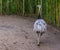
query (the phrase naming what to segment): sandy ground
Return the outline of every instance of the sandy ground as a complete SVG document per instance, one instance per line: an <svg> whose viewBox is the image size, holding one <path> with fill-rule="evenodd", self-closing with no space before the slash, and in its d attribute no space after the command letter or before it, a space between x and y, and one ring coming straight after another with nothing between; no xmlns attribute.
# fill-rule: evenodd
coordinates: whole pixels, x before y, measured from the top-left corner
<svg viewBox="0 0 60 50"><path fill-rule="evenodd" d="M37 37L36 39L36 35L33 31L32 32L33 28L34 19L25 17L20 17L13 15L15 16L10 15L12 16L0 16L0 50L60 50L60 34L59 30L58 30L53 27L49 25L48 24L48 29L47 33L42 36L41 41L42 42L40 46L37 46L37 40L36 42Z"/></svg>

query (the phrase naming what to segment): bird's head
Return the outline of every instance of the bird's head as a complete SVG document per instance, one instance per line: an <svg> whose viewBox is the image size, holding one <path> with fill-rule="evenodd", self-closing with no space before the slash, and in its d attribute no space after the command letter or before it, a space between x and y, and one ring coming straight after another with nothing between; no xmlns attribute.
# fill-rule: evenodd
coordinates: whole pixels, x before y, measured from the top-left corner
<svg viewBox="0 0 60 50"><path fill-rule="evenodd" d="M41 5L37 5L38 9L38 10L40 13Z"/></svg>

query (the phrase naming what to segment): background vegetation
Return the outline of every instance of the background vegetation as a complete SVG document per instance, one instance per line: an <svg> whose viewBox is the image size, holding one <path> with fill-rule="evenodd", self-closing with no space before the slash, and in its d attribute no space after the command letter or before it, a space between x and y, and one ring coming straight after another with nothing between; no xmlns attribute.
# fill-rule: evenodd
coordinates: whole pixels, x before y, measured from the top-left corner
<svg viewBox="0 0 60 50"><path fill-rule="evenodd" d="M14 14L28 16L35 16L36 17L38 13L38 10L36 6L37 4L41 4L42 5L41 10L42 19L43 17L47 22L47 23L51 24L57 27L58 28L60 28L60 0L0 0L0 15L7 15L5 14L9 15Z"/></svg>

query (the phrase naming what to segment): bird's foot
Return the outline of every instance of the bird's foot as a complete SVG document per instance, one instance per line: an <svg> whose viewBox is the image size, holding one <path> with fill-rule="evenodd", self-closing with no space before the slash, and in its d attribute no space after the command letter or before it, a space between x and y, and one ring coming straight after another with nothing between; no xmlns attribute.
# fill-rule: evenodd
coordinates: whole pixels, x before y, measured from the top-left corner
<svg viewBox="0 0 60 50"><path fill-rule="evenodd" d="M37 45L38 46L40 46L40 42L41 43L40 41Z"/></svg>
<svg viewBox="0 0 60 50"><path fill-rule="evenodd" d="M40 46L40 44L37 44L37 46Z"/></svg>

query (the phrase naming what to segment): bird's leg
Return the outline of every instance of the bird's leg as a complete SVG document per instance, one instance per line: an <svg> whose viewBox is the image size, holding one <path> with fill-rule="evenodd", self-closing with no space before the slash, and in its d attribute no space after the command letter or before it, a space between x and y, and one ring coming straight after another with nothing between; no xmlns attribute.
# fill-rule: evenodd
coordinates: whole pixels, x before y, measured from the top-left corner
<svg viewBox="0 0 60 50"><path fill-rule="evenodd" d="M41 40L41 36L42 36L40 32L39 35L39 45L40 47Z"/></svg>
<svg viewBox="0 0 60 50"><path fill-rule="evenodd" d="M37 33L37 45L40 46L41 39L41 35L42 36L40 31L35 32Z"/></svg>
<svg viewBox="0 0 60 50"><path fill-rule="evenodd" d="M42 36L44 33L43 31L40 35Z"/></svg>
<svg viewBox="0 0 60 50"><path fill-rule="evenodd" d="M40 46L40 45L39 41L40 43L39 37L39 35L37 41L38 41L37 45Z"/></svg>
<svg viewBox="0 0 60 50"><path fill-rule="evenodd" d="M38 41L37 45L40 46L40 37L41 39L40 33L38 33L38 37L37 41Z"/></svg>

